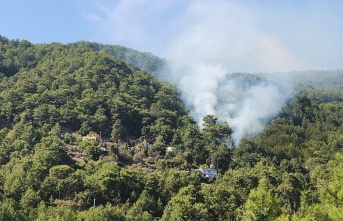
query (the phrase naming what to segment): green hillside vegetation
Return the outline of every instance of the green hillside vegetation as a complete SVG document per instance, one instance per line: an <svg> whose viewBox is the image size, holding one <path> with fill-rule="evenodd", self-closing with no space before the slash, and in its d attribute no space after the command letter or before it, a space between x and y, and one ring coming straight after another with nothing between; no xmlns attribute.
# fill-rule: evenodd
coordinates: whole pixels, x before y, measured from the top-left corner
<svg viewBox="0 0 343 221"><path fill-rule="evenodd" d="M113 56L118 59L149 73L156 74L166 65L166 60L162 59L147 52L140 52L136 50L128 48L118 45L112 45L95 43L87 42L78 42L74 43L68 44L69 47L74 47L78 48L81 47L85 47L91 49L95 51L103 51Z"/></svg>
<svg viewBox="0 0 343 221"><path fill-rule="evenodd" d="M237 148L222 141L229 140L232 130L227 122L221 122L213 115L204 116L204 130L200 129L183 104L176 88L155 78L158 69L165 61L149 54L122 47L85 42L79 42L65 45L57 43L47 44L32 44L28 41L10 40L0 35L0 220L66 220L70 221L113 220L326 220L343 220L343 151L343 71L298 73L298 94L284 106L278 117L272 120L264 132L255 138L243 139ZM218 168L219 173L216 179L202 179L199 173L190 169L213 166ZM266 80L264 75L234 74L247 85ZM91 134L102 136L99 140L93 141L82 138Z"/></svg>

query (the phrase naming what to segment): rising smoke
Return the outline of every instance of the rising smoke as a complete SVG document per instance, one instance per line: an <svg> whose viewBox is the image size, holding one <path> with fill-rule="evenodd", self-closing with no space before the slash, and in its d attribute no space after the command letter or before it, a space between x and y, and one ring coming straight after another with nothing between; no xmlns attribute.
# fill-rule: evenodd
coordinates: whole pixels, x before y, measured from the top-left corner
<svg viewBox="0 0 343 221"><path fill-rule="evenodd" d="M172 65L171 71L167 75L170 81L176 84L181 93L183 100L191 111L191 114L199 124L200 128L202 125L202 120L205 115L210 114L217 116L219 120L228 122L233 131L232 138L236 146L243 137L248 136L254 136L261 132L267 123L280 112L282 107L290 97L292 90L281 85L269 79L268 80L263 76L259 77L249 74L228 74L224 69L219 66L215 66L205 65L200 63L190 67L181 67L177 65Z"/></svg>
<svg viewBox="0 0 343 221"><path fill-rule="evenodd" d="M232 137L236 145L245 136L254 136L262 131L266 122L277 115L288 98L288 92L278 84L263 80L257 81L252 84L246 84L244 80L235 78L231 73L243 69L251 72L262 71L284 71L290 68L295 69L300 66L294 57L273 37L256 31L250 25L249 13L240 8L222 1L214 1L221 4L209 4L200 0L199 4L194 4L189 10L187 15L192 22L185 25L182 32L171 44L168 56L172 63L169 73L163 77L176 84L182 95L182 99L191 110L191 114L201 126L203 117L208 114L216 115L220 121L227 121L234 131ZM243 15L243 21L239 20Z"/></svg>
<svg viewBox="0 0 343 221"><path fill-rule="evenodd" d="M341 1L278 1L202 0L190 1L178 0L170 1L144 0L121 0L115 1L101 0L83 1L92 3L88 9L92 12L88 17L99 21L100 26L103 31L97 35L110 37L112 43L120 44L143 51L148 51L159 56L167 58L173 64L168 73L162 78L175 84L181 92L183 99L200 125L203 116L214 113L222 121L227 121L234 130L233 136L237 144L245 135L255 135L263 129L265 123L277 114L289 96L289 91L282 89L288 86L292 87L292 83L286 86L285 82L293 82L288 75L278 75L278 84L269 82L276 81L273 75L268 76L269 81L246 86L242 82L233 79L230 73L238 72L261 73L284 72L298 70L329 69L343 68L341 62L343 47L341 43L342 36Z"/></svg>

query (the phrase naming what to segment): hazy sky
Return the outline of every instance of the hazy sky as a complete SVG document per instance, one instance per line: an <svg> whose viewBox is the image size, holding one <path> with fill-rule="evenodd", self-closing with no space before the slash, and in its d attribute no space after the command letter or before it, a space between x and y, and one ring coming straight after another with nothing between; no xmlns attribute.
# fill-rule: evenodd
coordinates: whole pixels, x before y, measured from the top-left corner
<svg viewBox="0 0 343 221"><path fill-rule="evenodd" d="M286 0L282 1L266 0L167 0L43 0L0 0L0 34L12 39L25 39L35 43L43 43L58 42L67 43L84 40L110 44L118 44L139 50L148 52L180 62L197 62L218 65L229 71L266 72L311 69L343 69L343 1L325 0L320 1L312 0Z"/></svg>

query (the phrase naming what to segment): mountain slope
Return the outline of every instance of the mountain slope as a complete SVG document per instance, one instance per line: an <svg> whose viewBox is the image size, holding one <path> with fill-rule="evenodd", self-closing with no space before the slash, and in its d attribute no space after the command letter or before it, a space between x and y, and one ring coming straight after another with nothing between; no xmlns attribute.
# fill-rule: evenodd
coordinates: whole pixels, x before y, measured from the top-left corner
<svg viewBox="0 0 343 221"><path fill-rule="evenodd" d="M279 220L342 220L343 110L343 71L320 71L304 73L291 73L287 80L296 89L277 117L266 123L264 131L256 137L245 137L236 146L232 145L230 122L220 122L216 116L208 115L203 118L203 130L199 128L181 102L177 90L168 84L160 82L152 75L115 58L114 55L146 70L156 71L162 61L149 55L121 47L85 42L81 42L65 45L57 43L47 44L32 44L27 41L17 41L0 36L0 220L130 220ZM266 75L238 74L227 74L227 79L238 83L242 92L255 85L271 83L281 87L285 82L284 75L271 79ZM191 170L200 167L215 167L218 171L217 179L202 179L199 171ZM95 132L113 141L104 143L90 142L81 138L90 132ZM67 153L83 156L72 158ZM99 152L107 148L108 154ZM132 139L132 143L122 141ZM137 137L140 142L135 143Z"/></svg>
<svg viewBox="0 0 343 221"><path fill-rule="evenodd" d="M175 88L160 82L151 75L129 65L122 61L117 59L103 51L94 51L88 44L66 45L55 43L47 45L34 45L26 41L9 41L2 37L0 70L2 77L0 86L1 128L7 127L12 128L17 123L24 120L39 128L44 127L49 130L52 126L58 123L63 127L85 134L90 131L101 132L106 136L110 137L115 125L124 129L123 137L131 136L135 137L146 136L152 139L159 134L165 136L165 140L171 140L179 117L186 113ZM149 128L156 126L156 121L161 126L168 125L169 131L163 134L153 132Z"/></svg>

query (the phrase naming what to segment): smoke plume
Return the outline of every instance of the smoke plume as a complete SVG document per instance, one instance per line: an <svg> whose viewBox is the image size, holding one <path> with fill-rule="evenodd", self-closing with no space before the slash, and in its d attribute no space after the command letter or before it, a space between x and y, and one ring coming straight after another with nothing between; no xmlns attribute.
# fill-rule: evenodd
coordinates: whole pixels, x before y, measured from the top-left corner
<svg viewBox="0 0 343 221"><path fill-rule="evenodd" d="M264 81L246 86L244 82L233 79L230 73L240 72L259 73L285 72L303 70L342 68L342 57L343 45L341 41L343 33L341 28L343 24L341 9L343 5L342 1L276 1L202 0L190 1L178 0L170 1L144 0L119 0L115 1L103 0L79 1L88 7L84 8L86 19L99 28L97 35L102 37L98 41L124 45L142 51L148 51L159 56L167 58L172 64L171 71L162 78L177 85L182 94L183 99L200 125L203 116L207 114L216 114L222 121L226 120L234 130L233 136L237 144L243 136L258 134L263 128L264 124L278 113L288 96L287 92L277 84ZM292 84L287 75L281 75L288 83ZM267 78L274 80L273 74ZM285 81L281 81L283 88Z"/></svg>
<svg viewBox="0 0 343 221"><path fill-rule="evenodd" d="M184 25L181 33L172 43L167 57L172 61L170 71L164 78L176 84L182 94L182 98L191 110L191 114L201 126L203 117L208 114L216 115L220 121L227 121L234 131L232 138L237 145L244 136L253 136L262 131L266 122L279 113L287 98L285 91L278 85L265 80L260 80L248 85L241 79L235 79L231 73L242 69L254 72L263 70L267 72L278 71L285 71L290 69L298 69L300 65L292 54L288 51L273 37L257 31L250 24L249 13L240 8L222 1L214 1L221 4L209 4L202 2L192 5L187 13L192 22ZM236 21L242 17L243 21Z"/></svg>

